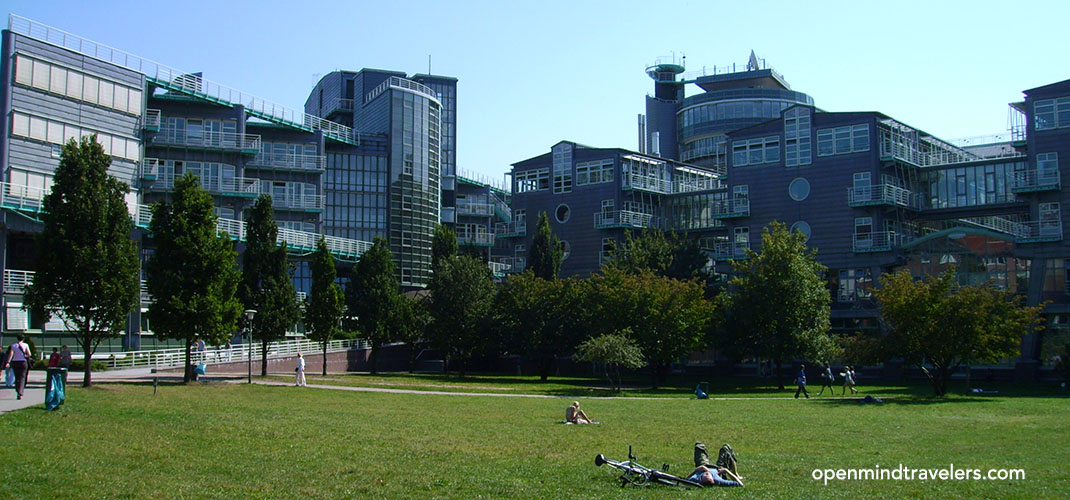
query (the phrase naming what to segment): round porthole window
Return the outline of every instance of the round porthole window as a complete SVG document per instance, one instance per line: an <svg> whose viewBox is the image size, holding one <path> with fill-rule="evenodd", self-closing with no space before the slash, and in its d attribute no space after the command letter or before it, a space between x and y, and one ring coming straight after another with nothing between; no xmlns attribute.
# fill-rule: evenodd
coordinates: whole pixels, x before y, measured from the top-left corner
<svg viewBox="0 0 1070 500"><path fill-rule="evenodd" d="M797 231L803 234L807 242L811 238L811 227L807 222L803 221L796 221L791 227L791 232Z"/></svg>
<svg viewBox="0 0 1070 500"><path fill-rule="evenodd" d="M560 204L556 209L555 214L556 220L560 223L564 223L568 221L570 217L570 208L565 204Z"/></svg>
<svg viewBox="0 0 1070 500"><path fill-rule="evenodd" d="M806 199L810 192L810 187L809 182L804 178L800 177L791 181L789 185L789 196L796 201L802 201Z"/></svg>
<svg viewBox="0 0 1070 500"><path fill-rule="evenodd" d="M568 241L561 240L561 247L563 252L562 259L563 260L567 259L569 257L571 249Z"/></svg>

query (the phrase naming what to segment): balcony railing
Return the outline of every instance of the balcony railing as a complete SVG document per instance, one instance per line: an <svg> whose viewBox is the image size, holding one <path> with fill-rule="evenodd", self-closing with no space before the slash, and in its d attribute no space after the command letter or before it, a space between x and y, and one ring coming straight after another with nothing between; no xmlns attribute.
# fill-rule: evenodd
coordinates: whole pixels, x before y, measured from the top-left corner
<svg viewBox="0 0 1070 500"><path fill-rule="evenodd" d="M594 214L594 226L596 229L617 228L641 228L656 227L657 218L652 215L639 212L622 210L622 211L601 212Z"/></svg>
<svg viewBox="0 0 1070 500"><path fill-rule="evenodd" d="M261 136L254 134L243 134L227 132L204 131L200 134L191 135L186 129L165 127L160 129L158 133L152 137L152 144L171 145L198 148L229 150L238 150L248 153L258 153L261 149Z"/></svg>
<svg viewBox="0 0 1070 500"><path fill-rule="evenodd" d="M3 278L4 282L3 289L4 293L13 294L23 294L27 285L33 281L35 271L29 271L9 269L3 270Z"/></svg>
<svg viewBox="0 0 1070 500"><path fill-rule="evenodd" d="M660 179L656 177L652 176L630 173L625 178L625 188L628 188L662 194L671 194L673 191L673 185L672 181Z"/></svg>
<svg viewBox="0 0 1070 500"><path fill-rule="evenodd" d="M1057 190L1061 190L1059 169L1034 169L1015 172L1013 179L1012 192L1018 193Z"/></svg>
<svg viewBox="0 0 1070 500"><path fill-rule="evenodd" d="M504 262L488 261L488 266L491 271L495 276L499 276L503 275L511 270L512 265Z"/></svg>
<svg viewBox="0 0 1070 500"><path fill-rule="evenodd" d="M459 203L456 205L457 215L466 216L475 216L490 217L494 215L494 208L492 204L476 203Z"/></svg>
<svg viewBox="0 0 1070 500"><path fill-rule="evenodd" d="M858 186L847 188L848 194L848 205L853 207L879 205L886 205L899 206L917 209L920 204L917 196L907 189L889 184Z"/></svg>
<svg viewBox="0 0 1070 500"><path fill-rule="evenodd" d="M403 89L423 96L439 104L437 94L429 87L408 79L392 76L370 92L365 97L364 102L369 103L389 88L394 88Z"/></svg>
<svg viewBox="0 0 1070 500"><path fill-rule="evenodd" d="M231 177L227 178L200 179L201 186L210 193L228 196L257 197L260 193L261 179L242 177ZM173 191L175 182L181 176L177 176L172 172L154 174L154 182L145 189L149 191L166 192ZM149 180L143 172L143 178Z"/></svg>
<svg viewBox="0 0 1070 500"><path fill-rule="evenodd" d="M853 251L857 253L879 252L890 251L893 247L898 246L905 242L907 239L906 235L898 234L894 231L881 231L877 232L853 233Z"/></svg>
<svg viewBox="0 0 1070 500"><path fill-rule="evenodd" d="M38 212L43 209L43 198L49 193L45 189L7 183L0 183L0 207L11 209Z"/></svg>
<svg viewBox="0 0 1070 500"><path fill-rule="evenodd" d="M161 109L145 109L142 125L142 128L149 131L159 131L161 127Z"/></svg>
<svg viewBox="0 0 1070 500"><path fill-rule="evenodd" d="M711 217L719 219L723 218L744 217L749 216L749 198L734 198L725 200L714 200L711 204Z"/></svg>
<svg viewBox="0 0 1070 500"><path fill-rule="evenodd" d="M703 178L698 179L674 181L674 193L685 193L699 191L705 191L718 189L722 189L724 186L723 180L716 178Z"/></svg>
<svg viewBox="0 0 1070 500"><path fill-rule="evenodd" d="M519 273L524 271L526 263L525 258L503 257L494 257L492 262L504 266L504 272L509 273Z"/></svg>
<svg viewBox="0 0 1070 500"><path fill-rule="evenodd" d="M459 245L494 246L495 236L493 233L479 232L481 233L457 233L457 241Z"/></svg>
<svg viewBox="0 0 1070 500"><path fill-rule="evenodd" d="M260 153L246 162L246 165L252 167L262 167L287 170L314 171L323 171L326 167L326 156L322 155L282 154L276 154Z"/></svg>
<svg viewBox="0 0 1070 500"><path fill-rule="evenodd" d="M715 260L733 260L746 258L746 252L750 247L749 242L719 242L714 245L713 256Z"/></svg>
<svg viewBox="0 0 1070 500"><path fill-rule="evenodd" d="M329 101L325 107L321 111L324 116L329 116L334 113L339 112L352 112L354 109L354 99L336 98Z"/></svg>
<svg viewBox="0 0 1070 500"><path fill-rule="evenodd" d="M145 158L140 167L140 177L145 180L150 181L154 181L157 177L159 173L160 161L158 158Z"/></svg>
<svg viewBox="0 0 1070 500"><path fill-rule="evenodd" d="M513 237L524 236L526 233L526 222L510 222L508 223L497 223L495 226L495 235L498 237Z"/></svg>
<svg viewBox="0 0 1070 500"><path fill-rule="evenodd" d="M1057 241L1061 241L1063 238L1062 220L1049 220L1047 221L1031 221L1018 223L1018 236L1015 240L1019 243L1035 243Z"/></svg>
<svg viewBox="0 0 1070 500"><path fill-rule="evenodd" d="M323 210L325 206L325 196L321 195L304 195L276 196L272 196L273 207L282 209L305 210L314 211L319 210Z"/></svg>

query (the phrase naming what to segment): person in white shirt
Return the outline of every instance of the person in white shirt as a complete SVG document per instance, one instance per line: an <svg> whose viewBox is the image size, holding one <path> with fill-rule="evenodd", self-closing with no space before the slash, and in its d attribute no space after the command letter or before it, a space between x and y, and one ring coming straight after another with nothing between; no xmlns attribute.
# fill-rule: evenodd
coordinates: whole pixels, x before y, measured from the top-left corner
<svg viewBox="0 0 1070 500"><path fill-rule="evenodd" d="M298 363L296 369L296 386L306 386L305 373L304 375L306 364L302 354L298 352Z"/></svg>
<svg viewBox="0 0 1070 500"><path fill-rule="evenodd" d="M18 401L22 399L30 365L32 358L29 347L24 341L24 335L20 334L17 337L17 342L10 345L6 353L4 364L4 369L10 368L13 370L15 378L15 387Z"/></svg>

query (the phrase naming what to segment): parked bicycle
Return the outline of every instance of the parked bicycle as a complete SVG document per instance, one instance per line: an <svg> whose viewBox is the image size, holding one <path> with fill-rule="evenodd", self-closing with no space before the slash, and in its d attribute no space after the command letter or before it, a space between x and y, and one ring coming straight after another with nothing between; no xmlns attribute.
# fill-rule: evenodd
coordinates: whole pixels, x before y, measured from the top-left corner
<svg viewBox="0 0 1070 500"><path fill-rule="evenodd" d="M700 488L704 486L700 483L676 476L668 473L669 464L664 464L660 470L646 467L636 462L636 458L632 453L632 447L629 445L628 460L623 462L611 460L599 453L595 458L595 466L607 465L623 471L619 478L622 487L630 484L638 486L647 486L651 484L661 484L673 486L695 487Z"/></svg>

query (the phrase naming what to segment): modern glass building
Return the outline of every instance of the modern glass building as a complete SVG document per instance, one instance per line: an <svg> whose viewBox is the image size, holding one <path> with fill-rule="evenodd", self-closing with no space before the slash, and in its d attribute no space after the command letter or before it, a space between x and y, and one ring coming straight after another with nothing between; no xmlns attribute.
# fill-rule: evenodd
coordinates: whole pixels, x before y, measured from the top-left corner
<svg viewBox="0 0 1070 500"><path fill-rule="evenodd" d="M682 232L700 241L717 273L730 274L732 260L745 258L745 249L761 250L761 230L775 220L803 234L828 270L826 277L832 300L832 330L843 333L880 331L873 292L882 274L906 269L918 276L955 268L961 284L992 283L1020 294L1028 305L1046 303L1047 331L1025 337L1020 358L1005 361L1018 377L1033 378L1037 367L1051 356L1052 336L1066 335L1070 318L1070 250L1067 246L1061 208L1065 195L1059 159L1070 153L1070 80L1027 90L1023 102L1011 103L1011 133L987 140L946 141L878 112L830 112L814 107L811 97L788 88L784 78L753 56L747 64L718 68L687 78L682 62L660 63L647 68L656 90L646 98L647 116L640 116L640 152L586 147L569 141L553 145L552 152L512 164L514 222L499 225L498 237L511 243L514 269L521 269L528 242L522 228L540 212L548 213L554 230L567 244L568 256L562 266L562 275L596 273L611 242L620 240L622 230L649 227ZM689 84L697 85L699 94L684 96Z"/></svg>
<svg viewBox="0 0 1070 500"><path fill-rule="evenodd" d="M353 125L355 131L376 142L378 147L338 154L336 160L347 172L344 183L336 178L332 188L333 204L327 214L328 232L360 231L361 236L381 235L387 238L398 265L399 280L404 286L425 287L430 278L430 248L435 226L442 220L442 201L445 196L454 200L456 78L425 75L414 77L436 86L437 90L398 72L364 69L357 72L337 71L324 76L312 91L304 106L307 113ZM443 154L447 160L449 189L444 191ZM449 104L447 109L440 97Z"/></svg>
<svg viewBox="0 0 1070 500"><path fill-rule="evenodd" d="M199 73L185 72L13 15L2 37L0 108L6 118L0 122L0 163L3 169L0 197L0 264L3 270L3 333L40 333L39 348L72 343L59 317L46 322L22 309L22 294L34 275L35 234L43 229L38 216L65 142L94 133L112 159L110 175L132 186L128 201L143 259L154 250L147 233L151 203L170 199L176 178L193 172L213 198L220 231L237 238L239 251L245 236L245 214L260 194L271 194L282 241L286 241L296 267L294 280L299 296L309 291L311 277L304 257L311 253L322 235L339 263L354 262L371 244L367 241L380 229L374 222L342 234L326 224L327 188L332 190L331 202L362 207L363 198L338 198L337 193L354 186L370 190L384 187L387 147L378 135L365 140L352 127L278 105L206 79ZM103 351L162 347L141 315L152 299L143 293L141 310L133 312L124 337L101 347ZM376 222L376 209L386 204L373 196L369 219Z"/></svg>

